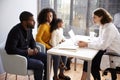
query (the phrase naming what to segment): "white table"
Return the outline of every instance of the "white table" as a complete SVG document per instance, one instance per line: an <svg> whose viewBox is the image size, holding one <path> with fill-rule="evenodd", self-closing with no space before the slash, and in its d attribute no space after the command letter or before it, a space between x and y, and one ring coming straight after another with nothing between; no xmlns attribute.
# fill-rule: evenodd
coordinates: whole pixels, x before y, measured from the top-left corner
<svg viewBox="0 0 120 80"><path fill-rule="evenodd" d="M78 58L84 60L88 62L88 67L87 71L88 69L87 76L87 80L90 80L91 64L92 60L96 54L97 54L98 50L85 48L80 48L74 45L73 39L69 39L67 40L61 44L55 47L50 49L50 50L47 51L47 74L48 72L47 77L48 79L46 80L50 80L51 66L51 56L54 55L66 56ZM77 40L89 41L89 37L87 36L79 36L81 35L77 36L74 38ZM76 49L70 50L72 49L68 50L69 49L60 49L60 47L61 47L64 46L64 48L66 47L70 48L74 47L72 48L76 47Z"/></svg>

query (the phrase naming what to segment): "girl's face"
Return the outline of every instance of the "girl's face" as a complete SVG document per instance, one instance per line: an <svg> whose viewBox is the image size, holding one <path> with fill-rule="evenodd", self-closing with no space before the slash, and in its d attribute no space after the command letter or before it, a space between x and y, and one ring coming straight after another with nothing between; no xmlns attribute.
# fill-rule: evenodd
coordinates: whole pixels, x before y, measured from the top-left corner
<svg viewBox="0 0 120 80"><path fill-rule="evenodd" d="M63 26L63 22L59 22L58 24L58 28L62 28Z"/></svg>
<svg viewBox="0 0 120 80"><path fill-rule="evenodd" d="M96 15L93 15L93 22L96 24L100 25L101 23L101 19L103 18Z"/></svg>
<svg viewBox="0 0 120 80"><path fill-rule="evenodd" d="M53 18L53 13L52 12L48 12L47 15L47 20L50 24L52 22Z"/></svg>

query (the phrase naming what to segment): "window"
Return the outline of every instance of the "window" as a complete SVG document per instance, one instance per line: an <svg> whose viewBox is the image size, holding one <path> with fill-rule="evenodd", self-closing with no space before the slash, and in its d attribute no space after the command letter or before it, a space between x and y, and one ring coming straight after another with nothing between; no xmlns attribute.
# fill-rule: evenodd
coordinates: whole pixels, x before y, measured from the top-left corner
<svg viewBox="0 0 120 80"><path fill-rule="evenodd" d="M54 8L56 12L58 17L63 19L65 27L64 30L65 36L68 36L68 32L70 29L74 29L72 30L76 33L74 34L86 34L88 35L90 30L95 30L98 34L98 27L94 26L92 20L92 11L98 7L102 7L106 9L110 12L113 17L115 13L120 12L120 0L41 0L41 7L42 5L41 10L44 7L50 7Z"/></svg>
<svg viewBox="0 0 120 80"><path fill-rule="evenodd" d="M102 7L106 9L110 12L113 17L115 13L120 12L120 0L99 0L99 7Z"/></svg>
<svg viewBox="0 0 120 80"><path fill-rule="evenodd" d="M65 36L68 36L68 32L70 29L74 29L72 30L76 33L74 34L87 34L89 31L89 27L92 26L91 18L91 14L94 9L98 6L97 4L97 0L45 0L46 1L43 0L40 1L44 1L44 2L40 3L45 6L46 4L48 5L48 3L50 4L49 7L52 7L53 9L53 5L55 10L58 17L63 19L65 28L64 27L64 32ZM49 2L47 3L45 2L47 1ZM47 8L48 6L46 6Z"/></svg>

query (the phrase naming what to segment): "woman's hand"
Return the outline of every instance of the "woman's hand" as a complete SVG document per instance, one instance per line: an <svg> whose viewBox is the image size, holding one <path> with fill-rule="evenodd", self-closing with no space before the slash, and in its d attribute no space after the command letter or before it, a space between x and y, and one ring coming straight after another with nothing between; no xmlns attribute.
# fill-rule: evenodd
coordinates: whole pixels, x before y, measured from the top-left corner
<svg viewBox="0 0 120 80"><path fill-rule="evenodd" d="M79 41L78 44L79 47L88 47L88 43L83 41Z"/></svg>

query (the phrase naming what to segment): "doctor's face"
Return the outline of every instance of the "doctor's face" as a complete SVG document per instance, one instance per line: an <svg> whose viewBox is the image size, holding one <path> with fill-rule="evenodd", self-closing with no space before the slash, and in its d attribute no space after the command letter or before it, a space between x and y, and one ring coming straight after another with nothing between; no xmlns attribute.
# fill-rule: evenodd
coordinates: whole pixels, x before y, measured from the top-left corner
<svg viewBox="0 0 120 80"><path fill-rule="evenodd" d="M93 15L93 20L94 24L100 25L101 23L101 19L103 18L96 15Z"/></svg>

